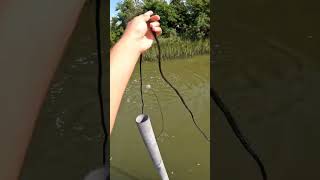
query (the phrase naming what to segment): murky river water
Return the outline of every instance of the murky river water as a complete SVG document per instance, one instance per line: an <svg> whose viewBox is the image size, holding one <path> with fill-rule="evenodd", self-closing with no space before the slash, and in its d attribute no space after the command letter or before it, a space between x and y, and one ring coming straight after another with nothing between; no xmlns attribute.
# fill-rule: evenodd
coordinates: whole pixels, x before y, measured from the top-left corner
<svg viewBox="0 0 320 180"><path fill-rule="evenodd" d="M157 63L145 63L143 66L144 97L145 108L144 112L150 116L157 136L160 132L162 127L161 115L160 108L162 110L164 118L164 131L158 140L159 145L169 176L173 179L196 179L200 177L203 179L209 179L210 148L209 144L197 130L194 126L188 113L174 92L161 78L159 74ZM125 93L111 140L111 179L158 179L159 177L154 169L148 154L143 143L135 123L135 119L141 111L139 75L137 69L133 75ZM199 56L191 59L181 60L166 61L163 65L164 72L170 81L176 86L183 96L193 112L196 120L201 128L209 135L210 133L210 109L209 90L210 86L209 81L209 56ZM157 102L157 97L159 101L160 109Z"/></svg>
<svg viewBox="0 0 320 180"><path fill-rule="evenodd" d="M93 169L101 167L102 161L102 130L100 120L97 92L97 59L95 45L96 41L95 36L95 16L94 5L85 7L79 20L79 23L74 32L66 49L56 73L51 83L47 96L40 114L38 118L31 143L29 147L22 173L21 179L26 180L35 180L48 179L50 180L83 179L86 174Z"/></svg>
<svg viewBox="0 0 320 180"><path fill-rule="evenodd" d="M317 109L320 105L319 96L320 59L319 51L320 33L318 2L310 0L304 1L249 0L243 1L225 0L215 4L217 16L215 26L217 54L213 69L215 86L233 113L245 135L265 164L270 180L283 180L320 179L318 168L320 146L318 142L320 137L318 120L320 115ZM21 179L32 180L80 179L91 170L101 166L101 131L96 92L96 62L93 13L84 12L52 84L48 96L38 120L36 129L27 156ZM178 99L159 77L155 63L145 63L144 78L145 85L150 84L151 89L145 88L146 112L151 116L155 131L159 133L161 126L159 107L151 88L159 98L165 121L165 131L159 139L159 145L168 171L172 179L209 179L209 146L193 126L190 118ZM157 179L157 175L145 149L134 121L140 110L139 90L136 73L127 89L111 140L111 175L113 179ZM223 180L253 180L260 179L260 175L255 164L241 146L231 131L220 111L212 105L214 121L213 137L215 142L212 179ZM209 92L208 57L198 57L191 60L169 61L164 64L165 73L183 94L194 113L200 126L209 134Z"/></svg>
<svg viewBox="0 0 320 180"><path fill-rule="evenodd" d="M244 134L260 156L265 165L270 180L320 179L318 168L320 144L319 143L320 133L318 129L320 113L317 109L320 105L319 96L320 88L319 84L320 70L319 51L320 33L319 12L316 8L320 5L315 1L250 1L239 1L227 0L216 4L217 13L216 24L216 60L213 65L214 85L232 111ZM247 180L255 180L262 179L255 163L239 143L217 107L212 106L214 121L213 135L216 142L213 152L213 167L212 178L218 180L226 179Z"/></svg>
<svg viewBox="0 0 320 180"><path fill-rule="evenodd" d="M100 121L97 91L97 59L95 51L94 11L85 8L80 18L80 22L73 35L50 87L47 98L40 113L22 172L21 179L26 180L59 180L82 179L90 171L100 167L102 163L102 130ZM169 175L172 179L209 179L210 146L193 125L192 120L177 96L160 78L156 62L148 62L143 64L145 111L151 117L155 133L159 133L162 127L161 115L159 111L161 107L164 118L164 131L158 140L160 149ZM141 112L140 105L139 83L137 74L135 70L125 93L115 127L111 137L111 179L127 180L136 179L158 179L158 176L152 164L135 124L135 118ZM163 71L167 77L179 90L192 110L199 125L209 136L210 132L209 79L210 74L209 63L209 56L198 56L191 59L167 61L163 63ZM156 95L160 103L160 108L156 100Z"/></svg>

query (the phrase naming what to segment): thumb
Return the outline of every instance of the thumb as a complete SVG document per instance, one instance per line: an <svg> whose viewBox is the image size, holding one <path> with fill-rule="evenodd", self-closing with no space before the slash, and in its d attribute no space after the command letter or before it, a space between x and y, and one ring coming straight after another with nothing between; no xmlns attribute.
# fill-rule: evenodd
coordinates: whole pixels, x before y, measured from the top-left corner
<svg viewBox="0 0 320 180"><path fill-rule="evenodd" d="M147 12L141 15L140 15L141 17L145 22L150 21L148 20L152 17L150 16L154 13L151 11L147 11Z"/></svg>

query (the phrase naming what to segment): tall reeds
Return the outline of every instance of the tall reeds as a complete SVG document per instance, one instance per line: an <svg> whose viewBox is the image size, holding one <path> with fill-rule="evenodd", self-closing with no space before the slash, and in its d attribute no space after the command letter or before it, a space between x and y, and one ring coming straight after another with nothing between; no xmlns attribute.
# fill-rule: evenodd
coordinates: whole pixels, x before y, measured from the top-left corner
<svg viewBox="0 0 320 180"><path fill-rule="evenodd" d="M174 38L159 38L159 40L161 48L161 56L162 60L169 60L179 58L189 58L195 55L209 54L210 52L210 43L208 39L202 40L193 41L189 40L184 40L180 38L176 37ZM156 44L154 44L144 55L144 60L149 61L156 61L158 58L158 50Z"/></svg>

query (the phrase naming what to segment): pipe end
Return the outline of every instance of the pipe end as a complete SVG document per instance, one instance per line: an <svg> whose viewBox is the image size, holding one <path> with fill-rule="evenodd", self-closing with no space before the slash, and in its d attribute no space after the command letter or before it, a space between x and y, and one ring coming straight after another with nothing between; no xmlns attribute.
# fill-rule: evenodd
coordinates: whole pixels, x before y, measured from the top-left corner
<svg viewBox="0 0 320 180"><path fill-rule="evenodd" d="M145 122L145 121L149 120L149 116L145 114L141 114L139 115L138 115L136 119L136 123L140 124L141 123Z"/></svg>

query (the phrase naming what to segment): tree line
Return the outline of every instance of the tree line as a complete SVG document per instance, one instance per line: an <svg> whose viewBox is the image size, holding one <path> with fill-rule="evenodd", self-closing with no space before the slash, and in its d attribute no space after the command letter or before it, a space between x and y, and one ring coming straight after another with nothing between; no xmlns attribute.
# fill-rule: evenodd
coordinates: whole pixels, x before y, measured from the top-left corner
<svg viewBox="0 0 320 180"><path fill-rule="evenodd" d="M132 18L149 10L151 10L156 14L162 17L161 18L160 22L163 32L161 38L173 38L177 37L189 41L194 41L201 40L209 38L210 24L210 15L209 0L171 0L169 3L165 0L124 0L117 4L116 8L117 14L110 21L110 40L113 45L121 36L127 24Z"/></svg>

